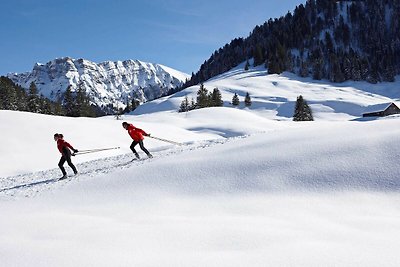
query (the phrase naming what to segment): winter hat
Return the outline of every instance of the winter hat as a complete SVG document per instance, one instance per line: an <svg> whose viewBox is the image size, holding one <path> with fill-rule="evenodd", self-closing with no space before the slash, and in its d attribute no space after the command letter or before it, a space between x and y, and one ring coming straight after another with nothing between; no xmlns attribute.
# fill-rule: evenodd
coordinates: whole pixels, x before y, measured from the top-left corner
<svg viewBox="0 0 400 267"><path fill-rule="evenodd" d="M128 123L126 122L124 122L123 121L122 126L128 125Z"/></svg>

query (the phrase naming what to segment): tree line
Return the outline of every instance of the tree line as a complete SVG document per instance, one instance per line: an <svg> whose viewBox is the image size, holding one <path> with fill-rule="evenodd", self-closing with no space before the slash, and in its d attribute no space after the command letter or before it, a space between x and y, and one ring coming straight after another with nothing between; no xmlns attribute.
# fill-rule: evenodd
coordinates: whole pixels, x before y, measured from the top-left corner
<svg viewBox="0 0 400 267"><path fill-rule="evenodd" d="M212 92L207 91L209 90L203 85L205 84L200 84L200 87L197 93L197 97L195 102L193 98L192 98L190 102L188 98L186 95L182 102L178 111L181 112L186 112L191 110L209 107L216 107L223 106L223 103L221 94L218 88L214 88Z"/></svg>
<svg viewBox="0 0 400 267"><path fill-rule="evenodd" d="M27 90L16 84L9 78L2 76L0 78L0 110L12 110L25 111L35 113L54 115L76 117L94 117L102 114L99 108L91 104L89 98L83 89L79 87L74 93L70 87L68 87L64 94L55 101L50 100L38 92L37 86L32 82Z"/></svg>
<svg viewBox="0 0 400 267"><path fill-rule="evenodd" d="M212 92L209 92L202 82L199 89L197 92L196 102L193 98L189 100L188 96L185 96L184 100L182 101L178 112L185 112L196 109L211 107L218 107L223 106L223 102L221 94L218 88L214 88ZM236 92L232 99L231 105L238 106L240 103L239 97ZM246 107L250 107L252 103L249 93L246 93L244 101Z"/></svg>

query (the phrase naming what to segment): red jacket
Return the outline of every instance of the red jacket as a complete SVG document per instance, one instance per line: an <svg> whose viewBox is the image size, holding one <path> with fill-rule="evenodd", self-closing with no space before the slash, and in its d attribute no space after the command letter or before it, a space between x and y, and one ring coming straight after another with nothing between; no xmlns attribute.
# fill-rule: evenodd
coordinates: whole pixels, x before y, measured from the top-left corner
<svg viewBox="0 0 400 267"><path fill-rule="evenodd" d="M63 149L66 148L71 148L73 150L74 148L67 142L62 139L58 139L57 142L57 146L60 153L63 154Z"/></svg>
<svg viewBox="0 0 400 267"><path fill-rule="evenodd" d="M127 129L129 134L134 141L139 141L144 139L143 135L145 136L149 135L146 132L141 129L135 127L131 124L129 124Z"/></svg>

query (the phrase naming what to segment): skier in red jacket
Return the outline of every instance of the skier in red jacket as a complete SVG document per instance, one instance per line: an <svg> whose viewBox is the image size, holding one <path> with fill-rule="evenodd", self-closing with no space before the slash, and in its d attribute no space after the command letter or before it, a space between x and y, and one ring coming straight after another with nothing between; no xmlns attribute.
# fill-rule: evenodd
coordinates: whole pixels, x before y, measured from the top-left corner
<svg viewBox="0 0 400 267"><path fill-rule="evenodd" d="M59 179L63 179L67 178L67 174L64 167L63 166L65 162L66 160L68 164L72 169L75 175L76 173L77 175L77 170L75 166L73 164L71 160L71 153L70 149L72 149L74 153L78 153L78 150L73 148L70 144L63 139L63 135L61 134L56 133L55 135L54 133L54 139L57 143L57 146L59 151L62 155L58 165L61 170L64 176Z"/></svg>
<svg viewBox="0 0 400 267"><path fill-rule="evenodd" d="M134 147L138 144L139 144L140 148L146 153L149 158L153 157L150 153L144 146L143 142L144 138L144 136L149 136L151 135L147 133L141 129L137 128L131 124L127 123L128 122L123 122L122 125L124 129L126 129L133 140L132 144L131 144L130 148L135 155L136 159L140 159L139 155L135 149Z"/></svg>

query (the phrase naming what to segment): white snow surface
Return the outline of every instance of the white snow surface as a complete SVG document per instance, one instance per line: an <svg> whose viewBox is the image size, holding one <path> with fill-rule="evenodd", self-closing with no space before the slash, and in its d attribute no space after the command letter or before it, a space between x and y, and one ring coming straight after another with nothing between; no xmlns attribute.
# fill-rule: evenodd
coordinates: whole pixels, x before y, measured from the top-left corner
<svg viewBox="0 0 400 267"><path fill-rule="evenodd" d="M180 113L176 112L185 95L195 96L197 85L174 95L144 104L133 114L124 116L123 120L130 122L155 136L183 143L179 146L148 138L143 142L155 157L149 160L138 147L139 154L146 160L130 162L133 156L129 149L131 140L119 121L112 117L96 118L68 118L0 110L0 213L0 261L2 266L400 266L398 248L400 244L400 170L397 165L400 152L400 116L362 119L361 114L365 107L383 102L396 102L400 94L394 89L399 83L371 85L364 83L333 84L296 78L290 74L268 75L261 69L244 72L238 68L205 83L206 88L218 87L223 95L225 106ZM73 157L80 174L61 181L55 181L62 175L57 166L60 156L53 138L54 132L63 133L66 140L79 149L122 147L118 149ZM312 122L291 122L295 98L300 94L311 104L316 120ZM252 107L231 108L229 104L235 92L242 96L249 92L253 101ZM70 175L72 170L65 164Z"/></svg>

